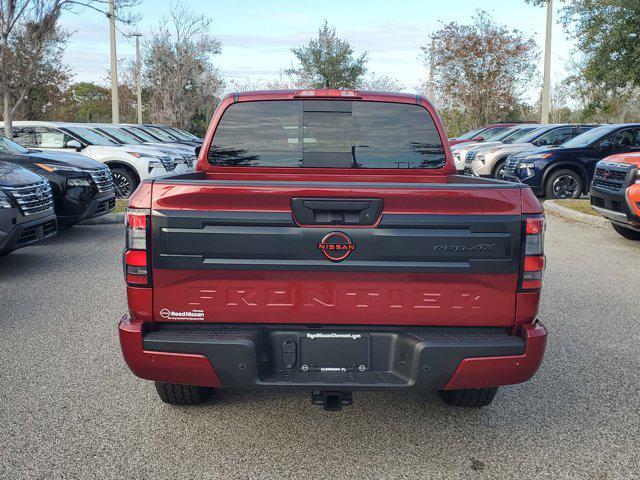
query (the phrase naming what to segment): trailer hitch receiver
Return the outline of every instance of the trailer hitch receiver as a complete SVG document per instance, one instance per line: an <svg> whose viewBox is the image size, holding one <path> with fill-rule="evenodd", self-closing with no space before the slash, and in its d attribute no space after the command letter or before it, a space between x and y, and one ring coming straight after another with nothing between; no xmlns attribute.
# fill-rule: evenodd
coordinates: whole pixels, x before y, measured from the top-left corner
<svg viewBox="0 0 640 480"><path fill-rule="evenodd" d="M324 391L314 390L311 395L311 402L315 405L322 405L325 411L341 411L343 406L351 405L353 402L353 397L352 392L334 391Z"/></svg>

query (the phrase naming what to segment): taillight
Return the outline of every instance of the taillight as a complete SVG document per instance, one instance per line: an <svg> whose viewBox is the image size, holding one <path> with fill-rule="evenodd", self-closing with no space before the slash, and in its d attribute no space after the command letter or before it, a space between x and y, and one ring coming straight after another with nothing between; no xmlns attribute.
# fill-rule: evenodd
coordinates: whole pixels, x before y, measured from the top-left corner
<svg viewBox="0 0 640 480"><path fill-rule="evenodd" d="M525 251L520 288L523 290L540 290L542 286L543 273L545 268L544 245L545 223L544 215L525 217Z"/></svg>
<svg viewBox="0 0 640 480"><path fill-rule="evenodd" d="M134 286L150 286L150 252L149 245L150 211L145 209L128 209L125 215L126 231L126 248L124 256L124 261L125 277L127 284Z"/></svg>

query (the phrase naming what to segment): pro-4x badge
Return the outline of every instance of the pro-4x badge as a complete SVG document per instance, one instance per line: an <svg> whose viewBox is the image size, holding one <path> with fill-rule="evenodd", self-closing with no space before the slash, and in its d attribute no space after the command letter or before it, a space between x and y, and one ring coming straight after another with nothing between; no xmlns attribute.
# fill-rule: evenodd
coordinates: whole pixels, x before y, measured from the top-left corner
<svg viewBox="0 0 640 480"><path fill-rule="evenodd" d="M331 232L322 239L318 245L318 248L327 259L334 262L339 262L344 260L351 255L352 252L355 251L355 245L347 234L340 232Z"/></svg>

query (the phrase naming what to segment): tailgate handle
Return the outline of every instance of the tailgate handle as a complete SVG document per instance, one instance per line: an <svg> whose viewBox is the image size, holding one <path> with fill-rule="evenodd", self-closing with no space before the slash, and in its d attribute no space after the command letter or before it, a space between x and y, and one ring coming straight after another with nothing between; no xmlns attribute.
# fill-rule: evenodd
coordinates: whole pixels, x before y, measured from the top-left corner
<svg viewBox="0 0 640 480"><path fill-rule="evenodd" d="M375 224L382 213L383 205L382 199L333 199L311 198L294 198L292 201L292 210L295 220L302 225L359 225L366 226Z"/></svg>

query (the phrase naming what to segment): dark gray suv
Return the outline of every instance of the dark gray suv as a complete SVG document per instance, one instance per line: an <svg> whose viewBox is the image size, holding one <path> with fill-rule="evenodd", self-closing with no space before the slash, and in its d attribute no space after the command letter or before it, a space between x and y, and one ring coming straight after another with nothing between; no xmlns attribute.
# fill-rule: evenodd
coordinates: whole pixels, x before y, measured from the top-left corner
<svg viewBox="0 0 640 480"><path fill-rule="evenodd" d="M22 167L6 162L0 161L0 255L39 241L54 235L57 229L50 184L46 179Z"/></svg>

